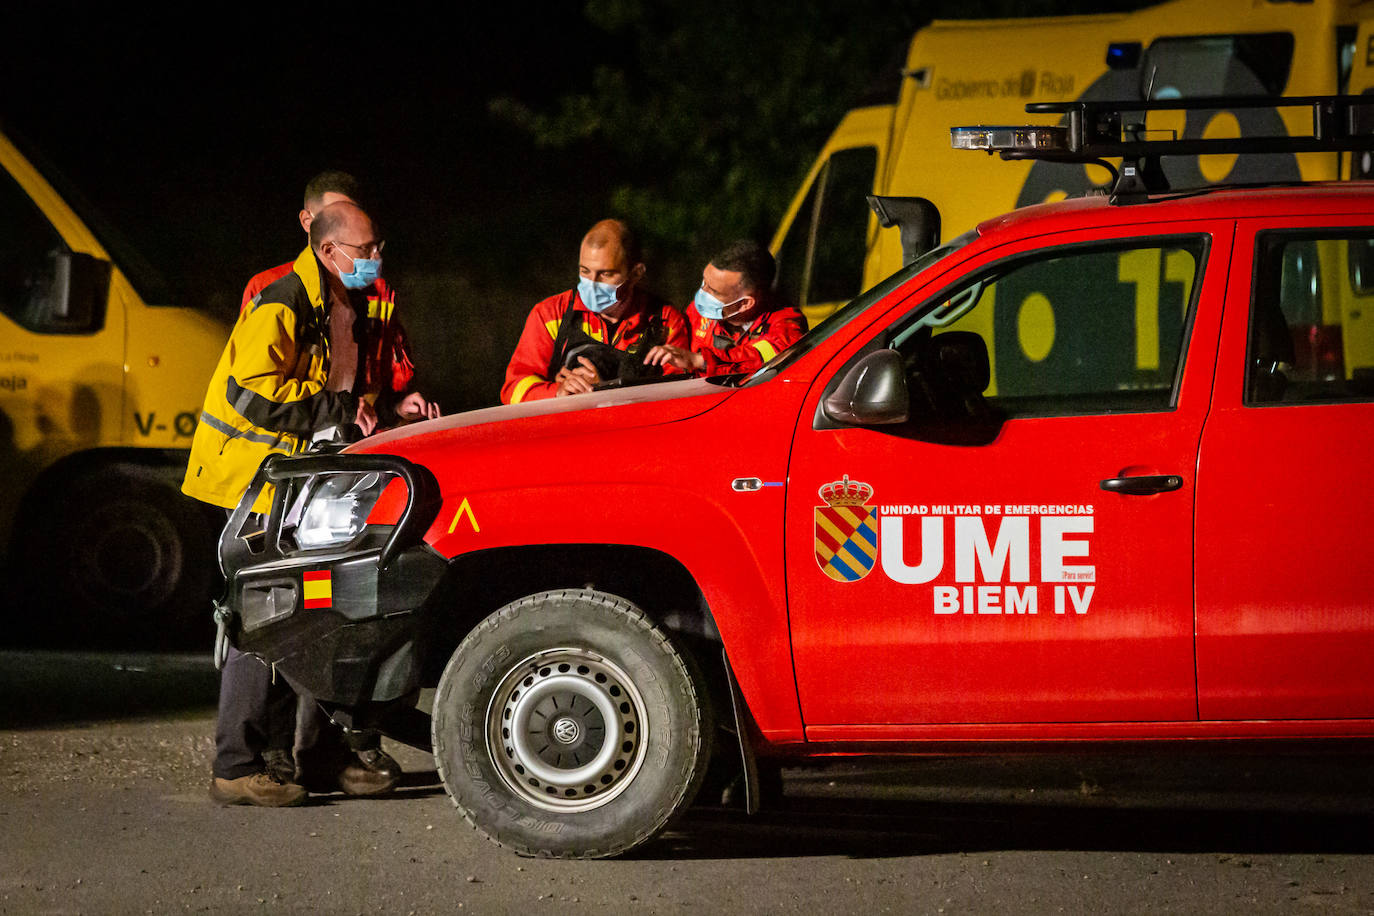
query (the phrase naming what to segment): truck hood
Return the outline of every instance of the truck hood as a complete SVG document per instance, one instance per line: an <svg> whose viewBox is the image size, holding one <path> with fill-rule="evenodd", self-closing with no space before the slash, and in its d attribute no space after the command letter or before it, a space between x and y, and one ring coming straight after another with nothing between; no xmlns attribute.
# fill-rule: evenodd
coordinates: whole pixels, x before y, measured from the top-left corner
<svg viewBox="0 0 1374 916"><path fill-rule="evenodd" d="M461 445L468 448L490 442L508 443L513 439L528 440L593 433L669 423L696 416L713 408L738 391L701 379L691 379L600 391L589 394L474 410L389 430L348 447L347 452L360 454L385 453L409 456L416 452Z"/></svg>

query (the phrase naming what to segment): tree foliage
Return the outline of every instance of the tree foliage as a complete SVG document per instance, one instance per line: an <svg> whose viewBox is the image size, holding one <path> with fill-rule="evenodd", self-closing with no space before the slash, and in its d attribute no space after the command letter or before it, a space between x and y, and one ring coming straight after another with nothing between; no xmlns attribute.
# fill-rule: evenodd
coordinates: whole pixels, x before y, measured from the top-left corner
<svg viewBox="0 0 1374 916"><path fill-rule="evenodd" d="M909 4L893 0L852 0L843 4L807 0L786 4L750 0L588 0L584 15L604 33L605 41L594 48L570 49L571 55L596 54L590 87L561 96L548 111L538 111L509 96L493 102L493 111L527 128L541 145L578 148L602 169L614 169L612 207L670 250L685 250L699 261L703 248L733 237L752 236L766 240L819 147L836 122L888 64L894 99L901 51L917 22Z"/></svg>
<svg viewBox="0 0 1374 916"><path fill-rule="evenodd" d="M613 211L637 224L671 259L697 263L723 240L748 235L766 242L823 141L845 111L860 101L895 101L906 48L914 29L933 18L971 18L1051 15L1140 7L1143 0L797 0L587 0L583 14L605 39L593 46L568 48L571 73L578 72L575 62L594 60L588 86L565 92L545 111L508 96L492 102L492 112L526 128L540 145L574 149L611 179Z"/></svg>

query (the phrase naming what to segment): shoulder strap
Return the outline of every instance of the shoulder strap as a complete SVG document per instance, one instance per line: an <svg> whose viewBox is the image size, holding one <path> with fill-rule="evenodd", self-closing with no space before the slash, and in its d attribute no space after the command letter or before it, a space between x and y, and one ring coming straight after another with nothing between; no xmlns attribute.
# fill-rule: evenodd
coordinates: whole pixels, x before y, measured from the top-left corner
<svg viewBox="0 0 1374 916"><path fill-rule="evenodd" d="M551 381L562 367L568 345L568 339L573 330L580 327L581 321L575 310L576 293L574 292L559 322L559 329L555 338L550 361L546 371L545 378Z"/></svg>

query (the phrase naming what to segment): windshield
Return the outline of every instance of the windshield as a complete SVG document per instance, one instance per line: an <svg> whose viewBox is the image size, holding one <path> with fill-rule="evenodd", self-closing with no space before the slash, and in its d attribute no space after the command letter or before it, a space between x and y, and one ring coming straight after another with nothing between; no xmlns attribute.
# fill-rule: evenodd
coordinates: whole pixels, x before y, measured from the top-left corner
<svg viewBox="0 0 1374 916"><path fill-rule="evenodd" d="M53 162L38 149L21 133L7 126L6 136L71 208L100 243L147 305L166 304L176 300L165 279L120 232L115 229Z"/></svg>
<svg viewBox="0 0 1374 916"><path fill-rule="evenodd" d="M738 385L752 384L770 378L817 346L872 305L909 280L977 238L977 230L971 230L928 252L837 310L776 358L746 378L724 377L722 383L729 384L733 379Z"/></svg>

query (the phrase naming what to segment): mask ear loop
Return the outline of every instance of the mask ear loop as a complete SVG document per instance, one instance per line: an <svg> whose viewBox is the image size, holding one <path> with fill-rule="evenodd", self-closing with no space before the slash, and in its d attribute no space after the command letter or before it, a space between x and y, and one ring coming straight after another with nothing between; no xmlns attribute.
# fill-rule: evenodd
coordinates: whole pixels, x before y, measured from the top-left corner
<svg viewBox="0 0 1374 916"><path fill-rule="evenodd" d="M734 321L738 315L748 313L757 303L757 296L745 295L724 307L723 312L723 319L729 321ZM728 310L733 306L747 299L752 300L748 307L739 309L732 313Z"/></svg>

